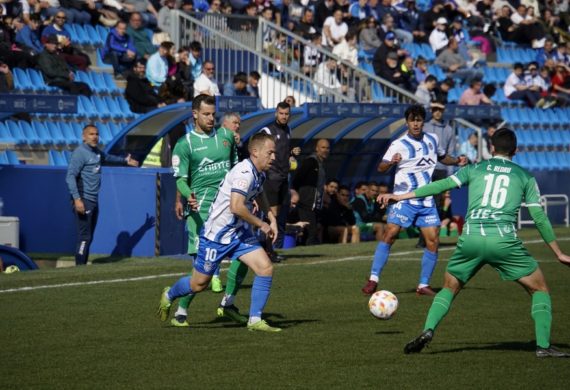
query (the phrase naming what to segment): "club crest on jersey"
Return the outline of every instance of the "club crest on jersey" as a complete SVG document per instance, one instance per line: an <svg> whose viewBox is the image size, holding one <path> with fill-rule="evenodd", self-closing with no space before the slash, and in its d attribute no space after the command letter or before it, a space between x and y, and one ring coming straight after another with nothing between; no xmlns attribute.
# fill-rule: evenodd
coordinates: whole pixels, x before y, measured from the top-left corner
<svg viewBox="0 0 570 390"><path fill-rule="evenodd" d="M430 166L435 164L435 160L434 162L431 158L426 158L424 157L420 159L416 165L416 166L421 167Z"/></svg>
<svg viewBox="0 0 570 390"><path fill-rule="evenodd" d="M205 261L204 265L204 269L206 272L210 272L213 268L213 263L209 261Z"/></svg>
<svg viewBox="0 0 570 390"><path fill-rule="evenodd" d="M223 141L223 146L226 148L230 147L229 146L229 142L226 140Z"/></svg>
<svg viewBox="0 0 570 390"><path fill-rule="evenodd" d="M428 146L430 150L433 150L433 146L430 142L428 145Z"/></svg>

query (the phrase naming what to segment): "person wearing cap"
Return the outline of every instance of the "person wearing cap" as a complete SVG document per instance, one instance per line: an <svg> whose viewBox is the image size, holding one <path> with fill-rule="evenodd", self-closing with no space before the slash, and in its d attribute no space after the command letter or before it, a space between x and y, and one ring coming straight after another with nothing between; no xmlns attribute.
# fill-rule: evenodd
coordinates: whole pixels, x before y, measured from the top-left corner
<svg viewBox="0 0 570 390"><path fill-rule="evenodd" d="M400 87L404 87L405 81L401 72L398 67L398 57L397 53L393 52L389 52L384 61L383 61L378 69L377 75L382 78Z"/></svg>
<svg viewBox="0 0 570 390"><path fill-rule="evenodd" d="M88 85L82 82L78 82L74 81L74 75L63 58L57 53L58 39L57 35L50 35L44 39L44 49L38 57L38 65L44 76L48 85L58 87L75 95L79 94L87 96L91 96L92 92Z"/></svg>
<svg viewBox="0 0 570 390"><path fill-rule="evenodd" d="M443 51L448 44L449 40L446 32L447 26L447 19L444 17L439 17L436 22L436 27L431 33L429 38L429 42L433 52L437 55Z"/></svg>

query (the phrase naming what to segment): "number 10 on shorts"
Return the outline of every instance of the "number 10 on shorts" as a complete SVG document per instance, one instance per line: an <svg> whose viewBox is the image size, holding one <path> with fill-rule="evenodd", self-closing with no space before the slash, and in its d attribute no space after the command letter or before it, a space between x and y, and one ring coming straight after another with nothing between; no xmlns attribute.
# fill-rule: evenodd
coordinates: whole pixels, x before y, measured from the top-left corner
<svg viewBox="0 0 570 390"><path fill-rule="evenodd" d="M205 260L208 261L214 262L216 259L217 254L217 250L213 248L206 248L205 251L206 251Z"/></svg>

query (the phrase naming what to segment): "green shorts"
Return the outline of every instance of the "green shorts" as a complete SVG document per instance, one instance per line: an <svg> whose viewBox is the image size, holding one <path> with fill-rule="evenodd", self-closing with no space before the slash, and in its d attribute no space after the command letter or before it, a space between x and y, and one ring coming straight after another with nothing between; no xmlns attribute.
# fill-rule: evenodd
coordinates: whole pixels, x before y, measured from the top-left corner
<svg viewBox="0 0 570 390"><path fill-rule="evenodd" d="M520 240L514 237L483 236L473 235L462 235L459 240L455 251L449 261L447 268L448 272L462 282L466 283L486 264L488 264L497 270L502 280L517 280L531 274L538 268L538 264L522 244Z"/></svg>
<svg viewBox="0 0 570 390"><path fill-rule="evenodd" d="M368 223L364 223L358 224L359 229L361 234L366 233L373 233L374 231L374 223L370 222Z"/></svg>
<svg viewBox="0 0 570 390"><path fill-rule="evenodd" d="M214 199L206 199L201 203L199 212L191 212L187 219L188 245L188 254L197 254L199 245L199 238L202 228L208 217L209 213L209 209Z"/></svg>

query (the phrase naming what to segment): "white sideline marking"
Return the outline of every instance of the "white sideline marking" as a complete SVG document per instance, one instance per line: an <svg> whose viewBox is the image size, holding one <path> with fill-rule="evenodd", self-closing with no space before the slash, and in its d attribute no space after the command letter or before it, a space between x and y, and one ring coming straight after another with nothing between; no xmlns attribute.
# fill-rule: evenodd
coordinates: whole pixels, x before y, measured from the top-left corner
<svg viewBox="0 0 570 390"><path fill-rule="evenodd" d="M109 284L147 280L171 277L186 275L188 273L170 273L168 274L161 274L129 278L125 278L102 280L46 285L31 286L0 290L0 294L6 293L58 288L104 284ZM279 267L289 266L312 265L360 260L367 260L371 259L372 255L363 255L361 256L356 256L325 260L310 261L292 264L278 264ZM391 256L403 256L423 253L423 250L414 250L412 251L406 251L391 253ZM531 244L542 243L542 240L530 240L522 242L525 244ZM411 258L406 258L400 259L397 261L420 261L420 258ZM455 249L455 247L445 247L438 250L441 251L450 251ZM557 241L569 241L570 237L558 238ZM224 268L222 272L227 271Z"/></svg>

